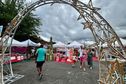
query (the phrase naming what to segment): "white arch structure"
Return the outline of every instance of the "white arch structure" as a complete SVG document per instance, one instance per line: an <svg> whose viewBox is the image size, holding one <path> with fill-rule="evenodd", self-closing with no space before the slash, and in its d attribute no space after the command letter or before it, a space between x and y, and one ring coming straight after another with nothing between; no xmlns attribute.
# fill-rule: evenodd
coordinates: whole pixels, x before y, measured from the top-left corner
<svg viewBox="0 0 126 84"><path fill-rule="evenodd" d="M8 47L7 46L3 46L3 42L4 43L8 41L8 37L7 39L3 41L3 38L7 35L11 36L13 37L19 25L26 15L34 9L35 9L41 6L48 4L52 5L56 3L62 4L66 4L71 6L76 9L79 13L80 14L77 20L82 20L82 24L84 25L84 29L87 28L89 28L91 31L93 35L96 42L97 47L99 56L99 83L102 84L113 84L119 82L117 83L122 84L124 83L123 76L118 68L121 66L117 65L118 61L115 61L115 64L112 68L110 62L109 64L107 59L105 59L104 64L103 62L103 58L106 58L104 50L101 50L101 46L99 46L99 44L101 45L105 43L107 43L107 47L110 49L105 50L109 53L110 53L120 59L126 59L126 53L125 53L123 45L120 40L118 36L115 32L111 26L98 12L99 8L94 7L92 3L92 0L89 0L89 2L88 4L84 4L84 3L78 0L39 0L35 2L30 4L20 11L19 12L10 23L8 27L6 29L4 33L0 42L2 45L2 53L0 56L0 65L1 63L0 70L0 84L4 84L6 81L4 80L5 76L3 73L6 69L3 67L5 66L4 63L5 53ZM11 63L10 64L10 77L14 78L15 76L13 73ZM114 41L118 41L117 42L120 46L119 45L120 50L111 45L116 42ZM114 70L113 72L113 68L114 67L115 67ZM7 76L9 74L8 72ZM9 49L11 46L10 44L10 46ZM103 66L105 67L102 67Z"/></svg>

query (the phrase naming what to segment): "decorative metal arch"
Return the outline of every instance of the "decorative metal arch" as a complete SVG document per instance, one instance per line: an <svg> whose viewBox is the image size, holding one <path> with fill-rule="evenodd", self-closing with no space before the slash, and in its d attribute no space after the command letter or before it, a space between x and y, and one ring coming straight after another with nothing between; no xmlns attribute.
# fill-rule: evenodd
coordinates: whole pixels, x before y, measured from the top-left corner
<svg viewBox="0 0 126 84"><path fill-rule="evenodd" d="M14 18L10 23L8 27L6 29L4 33L0 42L2 46L2 55L0 55L0 65L1 63L0 72L0 78L1 84L3 84L6 82L3 80L5 76L4 77L3 72L5 69L3 68L4 60L5 56L4 56L7 49L8 47L10 50L11 44L9 47L4 45L8 42L9 36L13 37L19 25L26 15L34 9L41 6L48 4L51 4L51 6L56 3L63 4L67 4L71 6L76 9L79 13L80 14L77 20L83 20L82 25L83 23L84 29L89 28L91 31L93 35L96 42L97 47L98 51L99 59L99 83L104 84L112 84L116 82L117 83L123 84L124 83L123 76L118 68L122 66L118 65L118 61L115 61L115 63L113 66L115 67L113 72L113 68L111 63L108 63L109 60L105 58L107 58L107 56L105 52L109 52L107 53L113 55L116 57L120 59L126 59L126 55L124 49L124 47L120 40L118 36L110 25L98 12L99 8L94 7L92 3L92 0L89 0L89 3L87 4L85 4L78 0L39 0L31 4L28 4L28 6L20 11ZM106 42L108 49L105 50L100 47ZM112 44L115 44L116 40L119 45L118 48L120 49L118 49ZM12 69L9 71L11 72L11 76L14 77ZM114 75L117 74L118 72L118 78L117 75L115 77ZM105 59L104 64L103 63L103 59ZM6 36L6 40L4 39ZM10 67L11 68L12 68L11 64ZM8 34L8 38L7 36ZM102 67L103 66L105 67Z"/></svg>

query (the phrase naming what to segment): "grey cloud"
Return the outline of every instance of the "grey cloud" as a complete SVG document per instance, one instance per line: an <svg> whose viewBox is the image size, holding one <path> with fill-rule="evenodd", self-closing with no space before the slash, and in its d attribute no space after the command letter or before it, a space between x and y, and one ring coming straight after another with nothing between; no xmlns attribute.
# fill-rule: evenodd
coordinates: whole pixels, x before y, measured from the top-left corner
<svg viewBox="0 0 126 84"><path fill-rule="evenodd" d="M67 5L59 4L54 4L53 6L47 5L45 5L36 9L36 11L34 13L38 15L42 20L43 25L41 26L41 30L42 32L40 34L48 38L52 36L54 40L67 41L79 40L92 39L93 37L90 31L88 30L83 30L83 24L82 26L81 21L77 21L77 19L79 15L77 11L73 8ZM126 16L125 18L126 14L125 8L126 2L125 0L93 0L94 6L102 8L101 9L99 12L110 24L115 30L119 36L126 36L125 31L126 31L125 26L126 28L126 21L125 23ZM89 1L87 0L82 0L82 1L87 3Z"/></svg>
<svg viewBox="0 0 126 84"><path fill-rule="evenodd" d="M94 2L96 5L100 7L102 12L101 13L106 20L111 23L112 26L115 27L122 25L125 25L126 23L125 21L126 17L126 11L125 7L126 3L126 0L95 0L95 2Z"/></svg>
<svg viewBox="0 0 126 84"><path fill-rule="evenodd" d="M126 0L95 0L94 2L96 6L97 3L97 7L98 5L101 9L100 13L101 13L103 17L107 20L116 32L120 37L126 37L126 32L125 34L126 30L126 11L125 7L126 3Z"/></svg>
<svg viewBox="0 0 126 84"><path fill-rule="evenodd" d="M82 23L81 25L79 21L77 21L77 19L78 15L74 12L76 12L75 9L72 8L72 7L64 5L55 5L53 6L44 6L43 9L40 9L40 7L37 11L37 12L41 17L43 21L43 26L41 26L42 28L43 34L45 33L49 33L51 34L46 34L45 36L50 37L50 35L55 39L58 40L63 40L61 41L65 40L67 41L68 39L68 41L72 40L76 40L78 34L81 38L85 39L83 38L86 38L81 36L83 35L80 35L80 32L84 30L81 28L83 28ZM71 34L73 33L71 31L75 32L75 34ZM69 10L64 10L64 9L68 9ZM72 11L67 11L70 10ZM85 32L81 32L83 33ZM84 34L83 36L85 36ZM57 8L58 7L60 8Z"/></svg>
<svg viewBox="0 0 126 84"><path fill-rule="evenodd" d="M122 27L121 30L122 28L126 29L126 22L123 21L121 24L118 24L118 27Z"/></svg>

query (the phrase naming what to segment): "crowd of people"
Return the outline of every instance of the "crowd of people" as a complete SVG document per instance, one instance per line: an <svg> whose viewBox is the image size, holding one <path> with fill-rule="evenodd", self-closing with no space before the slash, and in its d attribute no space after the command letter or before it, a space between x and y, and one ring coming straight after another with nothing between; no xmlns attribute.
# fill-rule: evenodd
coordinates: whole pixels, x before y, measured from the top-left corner
<svg viewBox="0 0 126 84"><path fill-rule="evenodd" d="M54 56L54 60L56 60L57 57L61 58L65 58L65 60L69 62L70 60L73 68L74 67L76 62L78 62L79 60L80 68L81 69L84 71L86 71L86 68L85 63L86 61L90 69L94 68L93 67L93 56L95 56L95 49L89 48L83 48L82 46L79 48L66 48L64 52L62 51L63 52L59 51L56 51ZM47 52L48 50L42 47L44 46L42 44L36 51L35 53L36 59L35 61L38 73L39 77L40 75L40 79L42 78L43 74L42 67L48 57L48 52Z"/></svg>
<svg viewBox="0 0 126 84"><path fill-rule="evenodd" d="M90 69L94 68L93 67L93 56L95 56L95 50L90 48L83 48L82 46L79 48L68 48L67 51L67 55L66 55L68 59L66 60L71 61L72 61L72 67L74 67L76 62L78 62L79 60L80 64L80 69L84 69L82 70L86 71L85 64L85 62L87 62L89 66Z"/></svg>

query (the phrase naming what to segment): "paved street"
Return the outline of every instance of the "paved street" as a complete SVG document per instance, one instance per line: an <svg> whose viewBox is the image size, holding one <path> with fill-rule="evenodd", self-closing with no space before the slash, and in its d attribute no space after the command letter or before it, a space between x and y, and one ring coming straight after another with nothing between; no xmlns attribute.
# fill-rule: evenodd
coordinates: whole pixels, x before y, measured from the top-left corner
<svg viewBox="0 0 126 84"><path fill-rule="evenodd" d="M46 62L44 65L44 75L42 81L38 80L37 75L37 74L34 61L31 60L31 61L24 62L18 63L13 64L14 73L19 73L17 74L26 75L23 78L18 80L11 84L99 84L97 83L98 77L98 63L95 62L94 64L94 68L91 70L87 68L89 67L85 67L88 69L84 72L84 71L79 69L79 64L78 62L74 68L72 68L70 64L63 63L51 62Z"/></svg>

